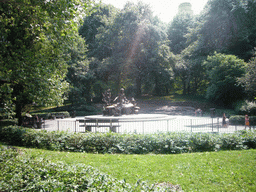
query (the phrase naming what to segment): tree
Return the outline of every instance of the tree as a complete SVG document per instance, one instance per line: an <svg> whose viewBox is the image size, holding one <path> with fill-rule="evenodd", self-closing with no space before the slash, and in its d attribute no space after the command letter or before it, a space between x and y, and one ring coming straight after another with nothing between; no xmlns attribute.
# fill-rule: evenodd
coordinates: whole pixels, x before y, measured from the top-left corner
<svg viewBox="0 0 256 192"><path fill-rule="evenodd" d="M193 41L188 43L191 45L189 46L194 48L192 54L204 56L211 55L216 51L222 53L228 54L235 55L244 60L247 61L253 56L254 50L253 50L256 45L256 38L255 33L256 29L254 25L256 18L256 2L253 0L243 0L245 1L229 0L224 1L220 0L210 0L207 4L203 12L200 16L196 25L196 29L191 31L188 36Z"/></svg>
<svg viewBox="0 0 256 192"><path fill-rule="evenodd" d="M168 28L168 33L167 31L169 41L170 41L169 45L171 50L174 54L180 54L187 46L187 38L186 36L189 32L190 28L192 28L194 24L194 16L190 14L186 13L187 14L182 13L184 14L180 14L176 15L171 23Z"/></svg>
<svg viewBox="0 0 256 192"><path fill-rule="evenodd" d="M249 61L254 54L254 49L256 46L256 29L255 25L256 19L256 2L253 0L244 0L244 1L233 3L233 7L232 12L234 16L236 24L236 28L237 34L232 39L231 45L228 48L228 53L230 53L236 55L240 58L244 59L247 63Z"/></svg>
<svg viewBox="0 0 256 192"><path fill-rule="evenodd" d="M91 99L89 96L88 92L90 92L90 83L93 77L92 77L91 73L88 73L89 69L89 61L86 54L87 52L86 46L84 41L82 37L77 34L76 41L72 42L72 45L70 51L69 49L70 59L67 63L68 63L68 70L66 78L65 78L67 82L68 82L70 86L68 95L69 101L71 101L72 105L75 103L82 103L87 102L87 103L91 101Z"/></svg>
<svg viewBox="0 0 256 192"><path fill-rule="evenodd" d="M255 1L249 0L242 1L230 0L225 1L217 0L210 0L207 4L204 10L200 16L196 18L193 28L189 28L188 32L185 36L187 40L186 42L187 46L181 52L182 65L177 65L178 77L182 74L183 93L188 93L192 90L195 91L198 84L202 94L206 83L204 67L202 65L202 61L207 58L208 55L212 55L215 51L222 53L236 56L247 61L253 55L253 49L256 45L255 30L254 24L256 20ZM182 69L178 67L183 66Z"/></svg>
<svg viewBox="0 0 256 192"><path fill-rule="evenodd" d="M212 56L208 57L204 64L206 68L209 79L209 84L206 95L206 98L212 101L225 106L232 106L233 103L244 98L244 92L242 86L237 84L237 78L242 77L245 72L245 67L246 65L244 61L240 59L233 55L228 55L216 53Z"/></svg>
<svg viewBox="0 0 256 192"><path fill-rule="evenodd" d="M178 56L177 57L177 61L173 67L175 79L175 85L177 89L182 90L182 94L184 95L189 94L195 94L204 95L206 88L206 82L205 78L206 74L205 73L205 69L202 64L205 58L206 57L203 57L187 58L186 55L182 54Z"/></svg>
<svg viewBox="0 0 256 192"><path fill-rule="evenodd" d="M254 58L250 60L246 67L246 72L242 77L238 78L238 82L244 87L245 87L245 90L248 94L250 100L255 99L256 99L256 59L254 56Z"/></svg>
<svg viewBox="0 0 256 192"><path fill-rule="evenodd" d="M111 55L111 49L109 45L104 42L98 40L96 36L102 31L104 31L113 21L117 11L117 9L111 5L99 4L98 4L92 8L91 13L92 14L88 15L84 18L84 22L82 26L79 29L79 34L85 39L86 43L87 46L88 44L88 57L95 57L101 60Z"/></svg>
<svg viewBox="0 0 256 192"><path fill-rule="evenodd" d="M157 90L161 84L165 90L166 84L159 82L164 77L168 85L170 78L170 66L169 64L172 56L167 45L167 36L165 30L165 28L159 20L153 16L149 6L139 2L138 5L131 3L126 4L123 10L117 14L114 21L106 27L102 27L98 30L102 32L97 35L98 41L102 44L108 44L111 50L111 55L101 62L109 67L102 67L108 75L107 82L115 82L115 88L118 89L122 86L124 86L130 90L135 90L135 95L140 96L143 92L142 88L145 84L154 86L147 86L153 92L160 94ZM157 89L152 88L157 86Z"/></svg>
<svg viewBox="0 0 256 192"><path fill-rule="evenodd" d="M40 0L11 0L0 2L0 53L0 72L1 77L9 86L13 90L9 93L1 87L2 94L10 94L15 106L15 111L19 121L19 125L23 124L21 114L26 105L34 103L41 105L57 105L63 102L63 94L68 87L68 83L64 80L67 69L67 65L66 61L69 60L68 50L70 49L71 42L75 41L77 31L78 9L83 5L81 1L75 0L50 1Z"/></svg>

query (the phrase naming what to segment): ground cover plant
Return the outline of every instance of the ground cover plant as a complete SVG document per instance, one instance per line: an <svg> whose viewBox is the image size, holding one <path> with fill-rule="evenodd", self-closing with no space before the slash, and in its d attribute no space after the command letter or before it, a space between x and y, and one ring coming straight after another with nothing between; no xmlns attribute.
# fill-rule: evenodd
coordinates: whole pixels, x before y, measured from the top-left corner
<svg viewBox="0 0 256 192"><path fill-rule="evenodd" d="M114 154L96 154L88 153L66 152L52 151L40 149L26 148L19 148L19 153L26 157L35 161L40 161L42 165L49 162L54 165L61 161L62 168L63 170L63 164L69 168L76 167L83 165L93 167L91 170L95 170L97 177L100 171L107 178L105 182L109 181L109 176L127 184L125 185L135 186L138 180L145 181L147 182L143 185L149 187L144 190L149 192L151 184L170 183L177 186L178 185L185 191L256 191L256 182L255 178L256 170L256 149L246 150L189 153L183 154L159 155L152 154L136 155ZM71 175L67 174L63 175L63 171L57 175L65 177ZM75 178L73 174L71 178ZM79 170L77 174L79 177ZM98 182L100 180L96 177Z"/></svg>
<svg viewBox="0 0 256 192"><path fill-rule="evenodd" d="M97 170L84 164L68 164L64 162L57 161L53 162L48 159L37 157L27 155L25 150L18 150L14 147L9 148L0 145L0 191L176 191L175 187L167 189L161 186L148 184L144 182L136 182L135 184L131 185L122 180L115 179L106 174L101 173Z"/></svg>

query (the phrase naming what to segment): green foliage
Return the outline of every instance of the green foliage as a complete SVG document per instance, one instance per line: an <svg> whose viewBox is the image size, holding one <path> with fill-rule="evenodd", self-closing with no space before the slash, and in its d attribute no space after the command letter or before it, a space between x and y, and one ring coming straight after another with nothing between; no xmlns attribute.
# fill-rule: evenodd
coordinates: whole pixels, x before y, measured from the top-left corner
<svg viewBox="0 0 256 192"><path fill-rule="evenodd" d="M167 31L169 41L169 45L171 50L174 54L179 54L185 49L187 45L186 41L187 41L186 35L189 33L190 28L192 28L194 24L194 19L193 15L189 14L179 14L175 16L168 28Z"/></svg>
<svg viewBox="0 0 256 192"><path fill-rule="evenodd" d="M234 0L230 2L231 17L230 19L233 24L234 20L233 21L232 17L236 19L236 25L233 26L234 30L232 36L232 40L229 47L228 48L228 52L237 56L240 58L244 59L245 61L249 61L253 56L255 51L254 48L256 45L256 37L255 33L256 31L256 27L252 24L255 23L256 17L256 2L252 0L246 0L242 2L236 1ZM232 2L232 7L231 5Z"/></svg>
<svg viewBox="0 0 256 192"><path fill-rule="evenodd" d="M185 62L181 62L183 67L178 68L181 73L177 73L180 77L176 81L178 85L177 86L182 88L183 93L187 94L191 89L190 84L191 80L190 77L196 78L195 84L201 84L204 92L208 88L207 97L208 97L214 100L217 92L217 94L221 94L222 90L227 90L225 86L221 91L217 85L208 84L207 76L204 72L204 70L198 70L201 68L195 68L196 75L194 75L190 63L195 59L205 58L215 52L237 56L239 58L248 61L253 57L255 51L254 48L256 44L255 27L254 25L256 16L256 2L251 0L240 1L234 0L229 0L225 1L219 0L211 0L213 1L208 1L204 9L198 17L195 17L194 25L188 29L182 30L187 33L182 37L180 30L184 26L181 26L176 30L180 32L171 34L175 37L174 42L177 40L184 43L184 39L187 40L185 46L181 51L184 59L189 59ZM247 75L240 80L246 89L250 96L250 99L255 99L255 94L254 81L255 77L254 66L251 65ZM175 24L181 23L179 20L175 19L172 25L175 25L169 31L175 31L177 26ZM235 95L242 92L238 91L231 95ZM227 100L225 97L219 100ZM180 44L176 44L173 46L180 46ZM170 42L172 48L173 47L172 42ZM246 95L241 95L245 98L246 98ZM198 61L197 64L200 66Z"/></svg>
<svg viewBox="0 0 256 192"><path fill-rule="evenodd" d="M0 120L0 125L1 127L5 127L11 125L16 125L18 123L17 120L18 119L2 119L4 120Z"/></svg>
<svg viewBox="0 0 256 192"><path fill-rule="evenodd" d="M165 133L142 135L133 134L101 133L79 133L57 132L48 132L43 130L39 131L30 129L23 128L16 126L10 126L8 127L2 127L0 131L0 137L2 142L6 142L8 144L21 146L41 148L53 150L98 153L111 153L134 154L146 154L150 153L161 154L172 154L192 152L213 151L217 150L238 149L248 148L254 145L256 135L255 131L244 132L240 132L229 134L220 134L222 135L207 133ZM246 143L250 143L250 146L247 146Z"/></svg>
<svg viewBox="0 0 256 192"><path fill-rule="evenodd" d="M245 64L243 60L239 59L235 56L215 53L213 56L209 56L205 62L204 62L210 82L208 89L207 88L206 98L212 101L223 105L228 106L232 105L232 103L242 99L244 96L243 88L236 83L238 77L241 77L245 72Z"/></svg>
<svg viewBox="0 0 256 192"><path fill-rule="evenodd" d="M70 117L70 115L68 111L64 111L60 112L49 112L35 113L31 113L31 115L36 116L40 117L39 118L47 119L56 118L54 117L59 118L66 118Z"/></svg>
<svg viewBox="0 0 256 192"><path fill-rule="evenodd" d="M65 79L66 79L70 86L69 89L68 98L70 102L75 103L83 103L87 102L88 103L90 102L90 98L88 93L86 92L90 92L90 82L94 78L90 78L89 67L89 62L87 58L86 57L86 46L82 37L77 34L75 43L74 41L70 47L69 52L71 58L68 62L68 70L67 75Z"/></svg>
<svg viewBox="0 0 256 192"><path fill-rule="evenodd" d="M4 146L0 146L0 186L1 191L76 191L163 191L161 190L170 191L170 189L162 187L146 184L148 183L139 181L132 186L124 181L119 181L105 174L100 173L99 171L89 166L82 164L70 165L60 162L54 163L46 159L37 159L20 154L21 152L14 148L8 148Z"/></svg>
<svg viewBox="0 0 256 192"><path fill-rule="evenodd" d="M238 83L240 83L245 89L248 95L250 100L251 100L255 99L256 95L256 57L255 57L250 60L251 61L247 64L246 69L246 73L240 78L238 78Z"/></svg>
<svg viewBox="0 0 256 192"><path fill-rule="evenodd" d="M234 116L231 116L229 119L230 124L235 125L245 125L245 116L243 115L238 115ZM256 124L256 116L249 116L249 121L251 126L255 126Z"/></svg>
<svg viewBox="0 0 256 192"><path fill-rule="evenodd" d="M34 1L32 0L23 0L19 1L12 0L8 1L1 1L0 12L1 12L0 21L1 44L0 47L0 77L4 84L8 84L11 90L5 88L1 85L1 93L3 93L5 100L11 100L15 105L15 110L16 114L19 119L19 124L22 123L21 113L28 104L36 103L39 105L56 105L62 103L64 99L63 93L67 90L68 86L65 77L67 70L67 62L70 58L69 50L71 46L76 46L72 43L77 40L78 34L77 28L79 21L79 14L78 7L82 8L85 4L78 0L47 1L43 0Z"/></svg>
<svg viewBox="0 0 256 192"><path fill-rule="evenodd" d="M5 142L9 143L13 143L13 145L22 145L22 138L27 132L27 130L19 127L17 126L9 126L7 127L0 127L1 131L0 136L3 140Z"/></svg>
<svg viewBox="0 0 256 192"><path fill-rule="evenodd" d="M256 115L256 102L252 102L246 101L239 107L238 112L241 114Z"/></svg>
<svg viewBox="0 0 256 192"><path fill-rule="evenodd" d="M169 64L172 63L174 55L172 55L167 44L167 37L164 25L158 19L153 17L152 11L148 5L139 2L137 5L128 2L120 12L110 6L100 5L94 8L94 12L89 17L85 17L83 25L79 31L89 45L89 56L93 57L90 66L91 73L94 78L90 85L93 90L87 94L94 93L96 99L100 100L99 97L106 88L111 88L113 92L117 93L121 86L129 91L128 95L135 96L140 96L143 92L164 95L168 94L170 88L172 71ZM102 91L99 95L98 91ZM94 89L98 87L100 89Z"/></svg>
<svg viewBox="0 0 256 192"><path fill-rule="evenodd" d="M216 51L218 52L231 54L236 56L247 61L253 56L253 50L255 46L255 28L253 24L251 24L255 22L256 15L255 9L256 5L255 1L249 0L242 1L232 0L225 1L219 0L213 0L208 2L206 6L200 15L197 22L195 29L191 30L187 36L189 37L190 51L193 56L199 55L204 56L210 55Z"/></svg>
<svg viewBox="0 0 256 192"><path fill-rule="evenodd" d="M98 4L96 6L92 7L91 14L85 17L84 20L83 24L79 29L79 34L85 39L86 43L87 46L88 44L88 57L94 57L99 59L100 60L104 59L104 58L108 57L111 52L110 47L111 46L107 44L98 40L97 36L100 31L106 29L113 21L117 11L117 9L110 5Z"/></svg>
<svg viewBox="0 0 256 192"><path fill-rule="evenodd" d="M244 144L243 137L242 138L240 134L223 134L221 138L220 137L221 141L220 140L221 144L221 149L226 150L237 150L242 149L246 147L249 147L247 146L242 145Z"/></svg>
<svg viewBox="0 0 256 192"><path fill-rule="evenodd" d="M216 150L217 139L218 138L213 136L209 134L194 133L196 134L192 134L190 139L189 140L189 145L191 148L191 150L196 152L197 151L201 152L206 151L212 151Z"/></svg>

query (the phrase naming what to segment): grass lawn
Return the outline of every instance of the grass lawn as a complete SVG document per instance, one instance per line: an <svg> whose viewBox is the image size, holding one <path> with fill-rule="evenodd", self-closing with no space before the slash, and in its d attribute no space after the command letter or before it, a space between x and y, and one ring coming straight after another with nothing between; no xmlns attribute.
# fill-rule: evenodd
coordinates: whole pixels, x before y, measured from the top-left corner
<svg viewBox="0 0 256 192"><path fill-rule="evenodd" d="M58 152L36 149L31 149L21 148L29 155L35 158L44 158L55 162L58 161L62 161L71 164L82 163L93 167L120 180L124 179L129 183L134 184L139 179L152 183L169 182L173 184L179 184L184 191L256 191L256 150L230 151L211 152L170 155L156 155L152 154L144 155L95 154L81 153Z"/></svg>

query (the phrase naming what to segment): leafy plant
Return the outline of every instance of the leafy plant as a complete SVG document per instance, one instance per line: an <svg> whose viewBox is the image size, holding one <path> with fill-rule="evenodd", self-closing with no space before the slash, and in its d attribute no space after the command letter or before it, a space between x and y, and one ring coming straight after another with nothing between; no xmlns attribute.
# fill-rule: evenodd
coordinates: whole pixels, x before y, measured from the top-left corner
<svg viewBox="0 0 256 192"><path fill-rule="evenodd" d="M245 123L245 116L241 115L237 115L235 116L231 116L229 119L230 124L235 125L244 125ZM253 126L255 126L256 124L256 116L249 116L250 125Z"/></svg>
<svg viewBox="0 0 256 192"><path fill-rule="evenodd" d="M120 181L100 172L92 167L81 164L75 164L69 165L62 162L52 162L46 159L35 159L37 158L27 156L14 148L8 148L4 146L0 146L0 179L1 177L0 186L0 191L164 191L174 191L169 188L147 184L148 183L139 181L133 185L128 184L124 180Z"/></svg>
<svg viewBox="0 0 256 192"><path fill-rule="evenodd" d="M240 132L227 134L197 133L171 133L148 134L144 135L136 134L101 133L81 133L63 132L56 131L48 132L44 130L36 130L14 126L0 127L0 141L12 145L41 148L52 150L97 153L111 153L134 154L146 154L150 153L161 154L172 154L193 152L223 150L230 150L251 148L255 148L256 142L256 131L248 131L248 137L245 137L246 134Z"/></svg>

